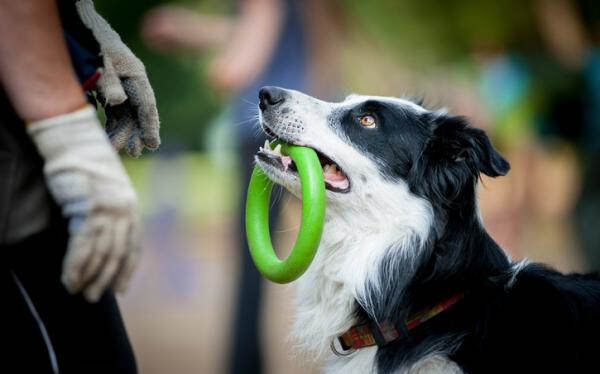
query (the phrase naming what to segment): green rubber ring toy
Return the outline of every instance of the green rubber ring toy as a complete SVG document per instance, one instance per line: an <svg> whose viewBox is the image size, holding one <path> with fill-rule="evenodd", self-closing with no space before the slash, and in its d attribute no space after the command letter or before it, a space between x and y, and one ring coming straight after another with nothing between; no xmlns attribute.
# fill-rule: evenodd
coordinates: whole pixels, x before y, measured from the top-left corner
<svg viewBox="0 0 600 374"><path fill-rule="evenodd" d="M312 148L298 146L282 143L282 153L290 156L296 165L300 177L302 201L300 229L292 251L286 259L280 260L275 253L271 242L269 226L269 211L270 197L273 184L258 165L254 169L249 184L246 205L246 230L250 253L257 268L264 277L276 283L289 283L301 276L307 269L315 256L323 231L325 211L325 186L321 166L316 152Z"/></svg>

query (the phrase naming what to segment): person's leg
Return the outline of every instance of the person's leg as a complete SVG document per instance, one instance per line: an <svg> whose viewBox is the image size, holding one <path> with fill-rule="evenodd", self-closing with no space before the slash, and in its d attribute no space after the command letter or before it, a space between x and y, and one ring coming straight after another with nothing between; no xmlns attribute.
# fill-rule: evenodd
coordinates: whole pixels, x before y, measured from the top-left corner
<svg viewBox="0 0 600 374"><path fill-rule="evenodd" d="M39 324L35 316L31 311L27 301L23 296L16 283L12 273L4 267L0 273L0 279L3 301L3 312L2 334L4 341L2 367L16 368L15 372L32 373L57 373L54 352L45 340L43 326Z"/></svg>
<svg viewBox="0 0 600 374"><path fill-rule="evenodd" d="M60 373L136 373L136 363L114 295L110 292L106 293L98 303L90 304L80 295L73 296L68 293L60 281L62 261L67 241L67 235L63 224L58 227L35 236L17 245L2 249L10 257L8 269L4 270L4 281L8 281L12 278L12 297L16 304L7 306L9 315L16 321L11 330L13 337L9 338L19 340L20 331L26 331L26 340L31 342L32 349L19 352L15 357L25 357L32 353L32 360L24 364L47 364L54 355Z"/></svg>

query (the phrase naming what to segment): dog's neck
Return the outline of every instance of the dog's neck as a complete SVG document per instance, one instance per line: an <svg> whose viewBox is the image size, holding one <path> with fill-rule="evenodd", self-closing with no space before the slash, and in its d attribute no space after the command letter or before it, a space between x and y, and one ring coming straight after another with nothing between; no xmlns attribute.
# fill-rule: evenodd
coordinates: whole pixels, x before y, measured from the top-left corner
<svg viewBox="0 0 600 374"><path fill-rule="evenodd" d="M356 321L357 301L368 309L371 286L380 287L379 270L382 259L392 252L403 264L406 284L416 269L414 264L419 248L424 247L423 240L428 237L432 222L433 212L430 205L424 200L416 197L408 192L408 187L390 184L380 184L371 188L380 196L387 196L392 200L382 201L368 192L356 193L352 199L339 198L328 201L325 226L320 246L315 259L304 276L298 281L297 313L294 334L301 347L308 351L322 353L328 350L331 340L350 328Z"/></svg>
<svg viewBox="0 0 600 374"><path fill-rule="evenodd" d="M501 283L510 275L511 267L509 258L485 230L475 197L477 186L474 182L471 186L466 186L456 200L457 204L433 206L434 216L433 223L429 238L410 280L404 284L401 290L394 287L393 282L391 287L384 291L384 295L393 295L390 302L382 302L375 311L366 311L369 316L399 324L406 320L410 314L436 304L441 300L457 293L477 291L494 283ZM384 268L382 277L393 279L402 267Z"/></svg>
<svg viewBox="0 0 600 374"><path fill-rule="evenodd" d="M314 262L298 284L297 311L294 335L301 347L313 354L326 352L332 340L360 321L361 315L380 320L402 321L413 311L438 302L449 293L467 285L473 277L481 278L500 271L509 264L506 257L484 230L477 216L475 203L466 211L460 210L439 212L425 200L406 193L396 201L377 204L377 199L368 204L360 201L355 204L328 204L326 222L321 244Z"/></svg>

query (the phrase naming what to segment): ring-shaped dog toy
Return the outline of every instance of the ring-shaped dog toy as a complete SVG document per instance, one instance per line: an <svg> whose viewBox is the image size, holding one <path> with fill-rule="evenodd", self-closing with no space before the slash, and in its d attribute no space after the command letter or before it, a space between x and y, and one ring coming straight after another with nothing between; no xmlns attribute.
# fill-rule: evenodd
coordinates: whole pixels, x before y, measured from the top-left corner
<svg viewBox="0 0 600 374"><path fill-rule="evenodd" d="M302 202L300 228L293 249L287 258L282 260L277 257L271 242L269 226L269 211L270 197L273 184L257 165L254 169L249 184L246 205L246 225L247 237L251 255L256 266L264 277L276 283L290 283L302 275L310 265L316 253L321 237L323 229L325 212L325 187L322 170L317 154L314 149L282 143L282 152L290 156L295 164L300 178Z"/></svg>

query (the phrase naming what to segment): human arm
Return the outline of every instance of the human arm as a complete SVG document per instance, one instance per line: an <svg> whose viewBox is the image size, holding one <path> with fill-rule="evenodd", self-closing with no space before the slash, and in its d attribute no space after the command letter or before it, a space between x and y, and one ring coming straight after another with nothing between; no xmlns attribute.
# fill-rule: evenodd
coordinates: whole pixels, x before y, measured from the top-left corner
<svg viewBox="0 0 600 374"><path fill-rule="evenodd" d="M286 5L280 0L241 0L239 4L239 13L234 17L228 17L198 13L183 7L171 5L157 7L147 13L142 24L142 37L149 46L160 51L169 52L180 50L203 52L212 49L219 50L208 69L208 76L214 87L225 93L235 92L247 85L263 70L270 59L277 42L281 29Z"/></svg>
<svg viewBox="0 0 600 374"><path fill-rule="evenodd" d="M28 122L70 112L86 105L86 99L74 73L65 43L55 1L35 0L22 1L0 0L0 82L18 115Z"/></svg>
<svg viewBox="0 0 600 374"><path fill-rule="evenodd" d="M94 110L87 104L72 67L64 40L55 2L44 0L15 1L0 0L0 83L17 113L28 126L27 130L44 161L44 175L51 194L69 221L69 241L63 265L62 282L70 293L82 292L89 301L97 301L107 287L114 285L120 289L124 288L137 262L140 246L135 192L116 154L99 123Z"/></svg>
<svg viewBox="0 0 600 374"><path fill-rule="evenodd" d="M285 6L281 0L241 0L240 5L240 12L228 42L214 60L209 68L209 78L216 88L224 92L236 92L248 84L257 77L271 58L277 42L284 18Z"/></svg>
<svg viewBox="0 0 600 374"><path fill-rule="evenodd" d="M182 6L170 4L155 7L144 15L141 28L141 35L147 45L156 50L164 52L169 52L185 50L195 52L202 52L219 47L228 41L234 26L234 18L226 16L199 13Z"/></svg>

